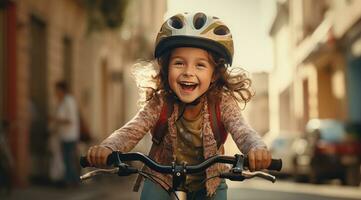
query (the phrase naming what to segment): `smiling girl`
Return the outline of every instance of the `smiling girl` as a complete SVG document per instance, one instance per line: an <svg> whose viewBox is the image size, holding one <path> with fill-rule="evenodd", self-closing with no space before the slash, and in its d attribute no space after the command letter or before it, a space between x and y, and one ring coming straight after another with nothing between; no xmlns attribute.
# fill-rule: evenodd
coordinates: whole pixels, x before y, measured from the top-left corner
<svg viewBox="0 0 361 200"><path fill-rule="evenodd" d="M268 168L272 157L258 134L244 121L238 103L247 103L252 96L249 87L251 82L244 73L236 74L231 74L227 68L232 64L233 56L233 39L228 27L216 17L208 16L203 13L192 14L184 13L173 16L163 24L157 37L154 54L157 61L159 70L157 76L154 77L155 88L148 88L146 102L144 106L131 121L113 133L99 145L91 147L88 151L87 157L90 163L95 166L105 166L108 155L113 151L129 152L148 132L154 133L163 107L170 104L173 108L171 114L167 120L167 128L161 142L153 148L152 156L155 161L161 164L168 165L174 162L195 165L212 156L224 154L224 145L217 143L215 134L211 127L210 113L209 108L212 102L219 102L220 118L225 130L231 135L241 152L248 155L251 171ZM185 188L188 199L227 199L227 186L224 180L215 178L203 183L204 180L228 169L224 164L214 164L206 172L187 177ZM146 179L140 199L170 199L169 195L159 186ZM162 178L166 183L171 184L171 176L165 175L152 171L152 173ZM164 183L165 188L169 187Z"/></svg>

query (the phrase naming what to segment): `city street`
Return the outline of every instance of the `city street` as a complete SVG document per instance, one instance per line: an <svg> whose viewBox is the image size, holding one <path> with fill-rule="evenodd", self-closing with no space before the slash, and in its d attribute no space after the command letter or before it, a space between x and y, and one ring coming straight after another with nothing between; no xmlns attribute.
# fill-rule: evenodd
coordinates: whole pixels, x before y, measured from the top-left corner
<svg viewBox="0 0 361 200"><path fill-rule="evenodd" d="M289 182L290 181L277 180L274 184L263 180L249 180L245 182L227 182L229 187L228 194L229 200L306 200L352 200L361 199L361 187L348 187L336 185L319 185L299 183Z"/></svg>
<svg viewBox="0 0 361 200"><path fill-rule="evenodd" d="M273 184L262 180L250 180L246 182L228 182L229 189L228 192L228 200L305 200L354 200L361 199L361 187L346 187L334 185L315 185L295 183L280 180ZM106 177L85 183L78 187L74 188L69 188L63 189L46 186L32 186L25 190L17 189L14 191L10 197L2 198L0 199L11 200L24 200L41 199L64 200L94 200L98 199L109 200L123 199L121 200L139 199L139 193L130 192L135 175L130 178Z"/></svg>
<svg viewBox="0 0 361 200"><path fill-rule="evenodd" d="M168 163L172 160L192 165L212 156L221 154L221 146L225 147L225 155L256 153L255 160L265 156L265 145L274 159L282 159L282 171L283 178L274 183L259 179L228 183L228 200L361 200L361 186L349 187L361 183L361 0L225 0L219 1L197 0L158 0L154 1L130 0L0 0L0 200L92 200L139 199L140 194L132 191L135 175L129 177L103 176L78 184L76 174L71 166L78 155L103 156L109 151L104 148L90 148L96 146L104 146L114 150L148 153L153 139L161 141L152 158L161 163ZM63 188L49 180L61 180L75 186ZM4 185L14 188L7 194L3 193ZM312 182L316 184L296 183L292 180ZM159 133L165 133L158 138L151 138ZM157 199L156 194L149 197Z"/></svg>
<svg viewBox="0 0 361 200"><path fill-rule="evenodd" d="M59 188L47 186L32 186L24 190L18 189L15 190L10 197L2 198L0 196L0 199L13 200L41 200L45 199L58 200L96 200L100 199L104 200L108 200L125 199L123 200L139 199L138 193L132 192L132 185L134 181L135 175L130 178L127 177L119 178L115 176L113 177L103 176L105 177L100 177L94 180L87 181L79 186L74 188Z"/></svg>

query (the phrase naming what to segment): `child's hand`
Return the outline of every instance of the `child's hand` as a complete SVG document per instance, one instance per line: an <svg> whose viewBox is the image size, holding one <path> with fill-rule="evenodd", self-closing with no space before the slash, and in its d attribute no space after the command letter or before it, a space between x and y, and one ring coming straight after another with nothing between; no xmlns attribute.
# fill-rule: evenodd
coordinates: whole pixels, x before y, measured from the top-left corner
<svg viewBox="0 0 361 200"><path fill-rule="evenodd" d="M106 165L107 160L108 156L113 152L110 149L102 146L93 146L89 148L87 155L87 159L89 162L91 166L98 167L105 167Z"/></svg>
<svg viewBox="0 0 361 200"><path fill-rule="evenodd" d="M271 158L271 153L265 148L253 148L248 152L248 156L249 166L250 171L265 169L270 165L272 157Z"/></svg>

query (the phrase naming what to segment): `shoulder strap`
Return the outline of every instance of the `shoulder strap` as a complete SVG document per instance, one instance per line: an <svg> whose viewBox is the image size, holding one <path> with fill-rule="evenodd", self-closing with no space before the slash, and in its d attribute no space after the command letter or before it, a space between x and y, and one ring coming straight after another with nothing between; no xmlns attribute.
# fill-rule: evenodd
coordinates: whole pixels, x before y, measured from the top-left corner
<svg viewBox="0 0 361 200"><path fill-rule="evenodd" d="M159 145L161 142L167 130L168 126L168 119L171 115L173 111L173 103L172 103L168 101L164 101L159 118L154 128L153 129L153 135L152 140L154 144Z"/></svg>
<svg viewBox="0 0 361 200"><path fill-rule="evenodd" d="M217 143L217 147L219 148L222 144L224 144L227 138L228 134L225 128L221 118L220 101L217 99L208 98L208 102L209 102L208 106L210 122L212 130L214 134L214 137Z"/></svg>
<svg viewBox="0 0 361 200"><path fill-rule="evenodd" d="M156 124L153 129L152 134L152 140L153 142L150 150L148 154L151 158L154 158L156 150L159 144L161 143L166 132L168 127L168 119L171 115L173 111L173 105L172 101L169 101L165 100L163 104L159 118ZM143 180L143 176L139 175L138 176L133 186L133 191L137 193L139 189L142 181ZM145 168L145 164L142 169L143 171Z"/></svg>

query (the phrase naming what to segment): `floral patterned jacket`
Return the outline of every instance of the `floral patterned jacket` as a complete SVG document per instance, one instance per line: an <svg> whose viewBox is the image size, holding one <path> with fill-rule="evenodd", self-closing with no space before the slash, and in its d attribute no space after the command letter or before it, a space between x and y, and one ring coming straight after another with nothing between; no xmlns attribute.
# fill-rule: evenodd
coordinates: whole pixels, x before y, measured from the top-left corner
<svg viewBox="0 0 361 200"><path fill-rule="evenodd" d="M142 139L144 135L151 131L158 120L163 103L163 98L152 98L135 116L135 117L122 127L114 132L100 144L109 148L123 152L128 152L133 149L138 142ZM260 148L266 148L266 146L259 136L244 120L241 114L241 110L235 100L229 95L223 94L220 105L221 113L221 118L226 129L230 134L238 147L242 153L247 154L250 149L255 147ZM168 120L168 133L164 136L163 141L155 151L154 157L153 159L157 162L166 165L170 165L175 159L175 152L177 140L177 136L175 122L178 115L178 105L175 103L173 113ZM206 100L202 109L203 120L202 129L203 136L204 158L206 159L212 156L225 154L223 144L218 150L216 141L214 137L210 123L208 109L208 104ZM207 178L215 175L229 168L223 164L216 164L206 170L206 174ZM210 196L214 194L220 182L219 177L206 182L207 194ZM152 173L164 179L170 186L172 182L172 177L169 175L164 175L153 171Z"/></svg>

